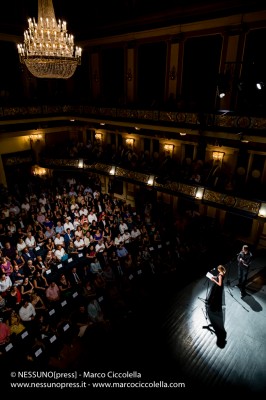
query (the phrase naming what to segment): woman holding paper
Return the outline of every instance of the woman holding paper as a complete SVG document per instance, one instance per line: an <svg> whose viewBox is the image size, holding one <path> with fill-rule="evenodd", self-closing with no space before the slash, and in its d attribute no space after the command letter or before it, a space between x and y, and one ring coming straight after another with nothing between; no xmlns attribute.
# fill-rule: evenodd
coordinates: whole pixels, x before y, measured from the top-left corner
<svg viewBox="0 0 266 400"><path fill-rule="evenodd" d="M218 275L210 278L213 283L213 284L211 288L207 303L212 311L217 311L221 309L222 305L222 299L224 283L224 277L226 273L226 269L223 265L219 265L217 268L218 272Z"/></svg>

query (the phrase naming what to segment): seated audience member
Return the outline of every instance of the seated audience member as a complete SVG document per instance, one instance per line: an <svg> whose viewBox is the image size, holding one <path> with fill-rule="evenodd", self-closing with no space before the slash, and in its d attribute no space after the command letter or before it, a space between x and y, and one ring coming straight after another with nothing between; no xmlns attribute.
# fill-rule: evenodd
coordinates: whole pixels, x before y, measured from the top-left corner
<svg viewBox="0 0 266 400"><path fill-rule="evenodd" d="M72 267L71 271L68 276L69 280L70 283L73 288L74 289L83 287L82 286L82 280L80 275L78 274L77 269L76 267Z"/></svg>
<svg viewBox="0 0 266 400"><path fill-rule="evenodd" d="M9 296L3 297L0 292L0 318L1 318L7 314L5 313L9 313L12 309L11 307L8 307L7 297Z"/></svg>
<svg viewBox="0 0 266 400"><path fill-rule="evenodd" d="M15 253L16 247L16 245L12 245L10 241L6 241L2 250L2 256L7 258L10 262L11 261L15 258L16 252Z"/></svg>
<svg viewBox="0 0 266 400"><path fill-rule="evenodd" d="M96 299L92 299L88 304L87 309L88 315L91 321L95 323L101 323L105 321L104 317L103 312L98 301Z"/></svg>
<svg viewBox="0 0 266 400"><path fill-rule="evenodd" d="M78 252L78 251L74 245L73 241L70 241L67 248L67 253L69 257L69 258L77 256Z"/></svg>
<svg viewBox="0 0 266 400"><path fill-rule="evenodd" d="M54 303L60 301L60 290L58 286L55 281L52 281L46 290L46 298L50 303Z"/></svg>
<svg viewBox="0 0 266 400"><path fill-rule="evenodd" d="M48 237L50 238L47 238L45 246L46 248L47 253L49 251L54 251L55 249L55 245L53 240L52 237Z"/></svg>
<svg viewBox="0 0 266 400"><path fill-rule="evenodd" d="M114 243L117 248L119 248L119 246L124 244L124 240L121 234L119 232L115 238Z"/></svg>
<svg viewBox="0 0 266 400"><path fill-rule="evenodd" d="M34 274L33 279L34 292L40 296L43 297L45 297L45 293L47 286L48 288L48 283L45 277L40 271L36 270Z"/></svg>
<svg viewBox="0 0 266 400"><path fill-rule="evenodd" d="M55 253L54 252L56 259L56 261L60 263L67 260L68 259L68 255L65 250L61 245L57 245L57 247Z"/></svg>
<svg viewBox="0 0 266 400"><path fill-rule="evenodd" d="M46 311L47 309L45 304L44 303L43 299L36 293L32 293L30 297L31 304L34 306L36 313L38 313L42 311Z"/></svg>
<svg viewBox="0 0 266 400"><path fill-rule="evenodd" d="M24 295L29 295L33 293L34 289L34 287L32 283L31 282L28 277L25 277L22 284L21 285L20 289L22 297L26 296Z"/></svg>
<svg viewBox="0 0 266 400"><path fill-rule="evenodd" d="M124 244L123 246L122 244L118 246L117 251L117 255L121 263L124 265L124 262L128 255L128 251L124 246Z"/></svg>
<svg viewBox="0 0 266 400"><path fill-rule="evenodd" d="M6 297L8 307L9 307L14 310L17 310L21 302L22 298L21 292L20 291L16 285L12 286L7 296Z"/></svg>
<svg viewBox="0 0 266 400"><path fill-rule="evenodd" d="M97 274L101 274L103 273L101 265L97 257L95 257L93 261L92 263L91 261L90 267L90 271L93 275Z"/></svg>
<svg viewBox="0 0 266 400"><path fill-rule="evenodd" d="M116 246L115 248L114 242L111 237L112 236L107 236L105 243L106 250L108 254L109 257L111 255L113 251L116 251Z"/></svg>
<svg viewBox="0 0 266 400"><path fill-rule="evenodd" d="M7 324L7 323L3 321L3 318L0 318L0 353L1 355L4 350L5 346L9 341L10 339L10 335L11 333L10 328Z"/></svg>
<svg viewBox="0 0 266 400"><path fill-rule="evenodd" d="M34 250L37 245L36 240L32 233L33 232L28 232L26 237L25 239L25 243L28 249L30 250Z"/></svg>
<svg viewBox="0 0 266 400"><path fill-rule="evenodd" d="M87 220L83 220L85 219L83 217L81 220L82 230L83 236L84 240L87 235L88 232L89 234L89 225Z"/></svg>
<svg viewBox="0 0 266 400"><path fill-rule="evenodd" d="M25 329L25 327L16 311L14 310L13 310L10 316L9 320L9 324L11 336L16 336L23 332Z"/></svg>
<svg viewBox="0 0 266 400"><path fill-rule="evenodd" d="M37 246L39 246L43 252L45 251L45 247L47 240L46 236L44 234L43 230L39 230L37 234L36 233L36 238Z"/></svg>
<svg viewBox="0 0 266 400"><path fill-rule="evenodd" d="M125 246L128 251L130 250L131 240L131 235L129 231L127 230L125 230L123 235L122 236L124 243Z"/></svg>
<svg viewBox="0 0 266 400"><path fill-rule="evenodd" d="M35 267L37 272L38 270L42 275L47 269L47 265L45 261L44 261L42 256L41 255L37 255L36 260Z"/></svg>
<svg viewBox="0 0 266 400"><path fill-rule="evenodd" d="M20 269L18 265L16 265L13 267L13 271L11 275L10 276L11 280L13 285L21 285L25 277L24 271L22 266Z"/></svg>
<svg viewBox="0 0 266 400"><path fill-rule="evenodd" d="M25 265L25 261L22 256L23 255L19 254L18 250L16 250L16 255L14 259L12 261L13 268L16 265L20 266L18 267L23 267Z"/></svg>
<svg viewBox="0 0 266 400"><path fill-rule="evenodd" d="M55 252L49 251L48 251L45 258L45 262L46 268L51 268L56 265L57 261L56 257L54 253Z"/></svg>
<svg viewBox="0 0 266 400"><path fill-rule="evenodd" d="M65 247L68 248L69 244L69 242L74 240L75 239L74 232L69 229L71 228L67 228L67 230L65 234L64 233L64 237Z"/></svg>
<svg viewBox="0 0 266 400"><path fill-rule="evenodd" d="M96 255L96 253L95 248L93 244L92 243L89 247L89 248L86 254L86 258L88 258L91 262L95 259Z"/></svg>
<svg viewBox="0 0 266 400"><path fill-rule="evenodd" d="M97 244L96 243L95 250L97 255L102 256L104 251L105 251L105 245L103 239L100 239Z"/></svg>
<svg viewBox="0 0 266 400"><path fill-rule="evenodd" d="M86 250L87 251L90 245L93 238L91 236L90 232L88 231L84 234L84 238L83 238Z"/></svg>
<svg viewBox="0 0 266 400"><path fill-rule="evenodd" d="M36 256L34 251L29 249L28 247L25 247L22 252L22 256L25 262L26 265L28 261L28 260L32 260L34 262L36 260Z"/></svg>
<svg viewBox="0 0 266 400"><path fill-rule="evenodd" d="M61 274L57 283L61 293L60 297L66 297L70 295L71 295L72 291L72 287L70 282L69 279L66 278L65 274Z"/></svg>
<svg viewBox="0 0 266 400"><path fill-rule="evenodd" d="M133 242L138 240L139 238L140 240L141 234L141 233L138 227L136 226L134 226L131 232L131 239Z"/></svg>
<svg viewBox="0 0 266 400"><path fill-rule="evenodd" d="M74 243L74 245L76 249L78 252L82 252L85 248L85 244L83 238L79 237L81 236L76 236Z"/></svg>
<svg viewBox="0 0 266 400"><path fill-rule="evenodd" d="M28 260L25 265L23 269L24 271L25 276L29 277L29 278L31 281L36 270L35 265L34 265L32 260Z"/></svg>
<svg viewBox="0 0 266 400"><path fill-rule="evenodd" d="M90 281L88 281L82 286L82 290L81 293L82 297L86 300L88 300L95 297L96 296L96 292L95 289Z"/></svg>
<svg viewBox="0 0 266 400"><path fill-rule="evenodd" d="M57 235L58 233L63 236L65 233L64 228L61 221L57 221L55 231Z"/></svg>
<svg viewBox="0 0 266 400"><path fill-rule="evenodd" d="M74 231L75 239L78 235L80 238L83 238L83 233L81 225L78 225L75 232Z"/></svg>
<svg viewBox="0 0 266 400"><path fill-rule="evenodd" d="M23 250L25 249L26 245L26 244L22 237L18 238L18 241L16 247L17 250L19 255L21 255Z"/></svg>
<svg viewBox="0 0 266 400"><path fill-rule="evenodd" d="M2 257L0 260L0 267L2 271L2 273L7 274L5 275L10 276L13 270L13 268L11 262L12 261L9 261L6 257Z"/></svg>
<svg viewBox="0 0 266 400"><path fill-rule="evenodd" d="M48 215L47 214L44 223L43 221L43 225L46 229L48 226L50 230L54 230L54 224L52 220L50 219Z"/></svg>
<svg viewBox="0 0 266 400"><path fill-rule="evenodd" d="M64 231L67 232L68 232L68 229L74 234L75 229L73 223L67 218L65 218L65 221L63 227L64 225Z"/></svg>
<svg viewBox="0 0 266 400"><path fill-rule="evenodd" d="M36 312L34 307L30 302L29 297L25 297L21 302L21 305L19 309L19 316L22 322L26 329L27 329L31 332L36 332L36 326L34 322L35 322Z"/></svg>
<svg viewBox="0 0 266 400"><path fill-rule="evenodd" d="M6 296L7 294L10 290L12 286L12 282L9 276L7 276L3 273L1 277L0 278L0 292L2 296Z"/></svg>
<svg viewBox="0 0 266 400"><path fill-rule="evenodd" d="M65 248L65 244L64 237L59 233L57 233L54 240L55 247L58 247L56 246L60 245L64 248Z"/></svg>
<svg viewBox="0 0 266 400"><path fill-rule="evenodd" d="M103 239L103 235L100 229L97 229L94 235L94 240L98 242L102 239Z"/></svg>

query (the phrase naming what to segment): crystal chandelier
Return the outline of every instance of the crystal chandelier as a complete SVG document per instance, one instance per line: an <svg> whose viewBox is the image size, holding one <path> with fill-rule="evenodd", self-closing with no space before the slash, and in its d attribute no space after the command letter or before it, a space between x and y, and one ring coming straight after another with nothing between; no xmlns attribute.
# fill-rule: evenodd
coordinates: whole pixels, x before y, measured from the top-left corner
<svg viewBox="0 0 266 400"><path fill-rule="evenodd" d="M29 27L24 33L24 44L17 44L20 62L25 64L30 72L37 78L55 78L68 79L73 75L78 65L81 64L81 47L74 47L74 36L67 33L66 22L60 20L56 21L52 0L38 0L38 22L36 23L34 18L28 20Z"/></svg>

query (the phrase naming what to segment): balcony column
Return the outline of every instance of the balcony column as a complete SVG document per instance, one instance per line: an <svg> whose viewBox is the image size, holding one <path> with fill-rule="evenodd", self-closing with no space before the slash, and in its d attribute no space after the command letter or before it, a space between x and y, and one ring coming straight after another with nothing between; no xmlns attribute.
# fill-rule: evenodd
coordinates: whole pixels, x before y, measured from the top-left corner
<svg viewBox="0 0 266 400"><path fill-rule="evenodd" d="M237 84L239 80L241 74L242 64L243 49L245 41L246 32L242 29L237 29L226 33L224 36L223 44L223 48L221 58L220 74L225 78L225 84L226 88L225 91L226 95L221 100L219 97L218 85L217 88L217 93L216 104L218 109L224 109L229 110L235 108L237 96L238 86Z"/></svg>
<svg viewBox="0 0 266 400"><path fill-rule="evenodd" d="M94 100L98 100L100 97L101 92L100 87L101 89L100 80L100 63L99 52L95 52L91 54L91 72L92 92L92 96Z"/></svg>
<svg viewBox="0 0 266 400"><path fill-rule="evenodd" d="M82 142L86 147L87 141L87 128L85 127L81 127L82 137Z"/></svg>
<svg viewBox="0 0 266 400"><path fill-rule="evenodd" d="M166 70L165 101L170 104L173 103L177 104L179 97L180 99L181 91L182 65L183 44L181 34L167 42L167 51Z"/></svg>
<svg viewBox="0 0 266 400"><path fill-rule="evenodd" d="M127 48L125 50L126 54L125 59L126 57L125 64L125 76L126 98L126 103L134 103L135 99L136 76L136 67L135 69L136 61L136 52L135 47L131 44L129 44Z"/></svg>

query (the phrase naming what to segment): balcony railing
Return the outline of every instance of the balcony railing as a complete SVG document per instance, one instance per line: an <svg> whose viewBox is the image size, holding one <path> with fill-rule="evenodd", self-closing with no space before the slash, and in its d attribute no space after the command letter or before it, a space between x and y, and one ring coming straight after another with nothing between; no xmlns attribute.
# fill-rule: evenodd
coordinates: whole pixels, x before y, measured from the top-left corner
<svg viewBox="0 0 266 400"><path fill-rule="evenodd" d="M52 117L56 117L67 120L71 116L84 121L91 119L108 120L112 122L118 121L133 122L137 122L147 126L152 125L164 126L170 128L174 127L176 129L184 127L194 129L221 130L231 132L248 131L264 136L266 129L266 117L237 115L228 111L212 113L201 114L194 112L186 112L159 110L132 109L126 108L98 107L90 105L72 105L62 104L60 105L19 106L10 106L0 107L0 123L2 126L13 121L27 119L33 119L33 120Z"/></svg>
<svg viewBox="0 0 266 400"><path fill-rule="evenodd" d="M160 183L154 175L151 184L151 175L137 171L129 170L120 166L113 166L109 164L101 162L90 162L83 159L82 166L82 172L92 172L104 175L110 175L111 173L113 177L136 184L153 188L158 191L169 193L178 196L185 196L194 200L220 208L237 212L244 215L248 215L253 218L258 216L262 202L241 198L232 194L222 193L200 185L167 180L168 181ZM53 169L72 169L81 171L81 164L79 159L54 159L45 157L41 162L42 167ZM200 191L200 197L197 195ZM112 170L115 172L112 174Z"/></svg>

